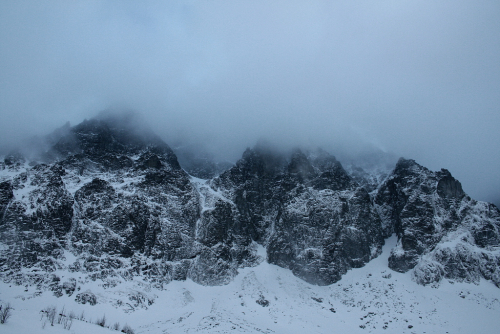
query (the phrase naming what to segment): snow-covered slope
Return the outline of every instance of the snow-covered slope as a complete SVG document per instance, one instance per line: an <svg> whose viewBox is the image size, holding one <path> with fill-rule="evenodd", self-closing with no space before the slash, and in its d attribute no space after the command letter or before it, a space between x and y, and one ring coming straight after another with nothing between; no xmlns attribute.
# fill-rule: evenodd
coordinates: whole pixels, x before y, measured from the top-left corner
<svg viewBox="0 0 500 334"><path fill-rule="evenodd" d="M481 281L478 285L472 284L443 282L439 288L424 287L413 282L409 273L396 273L387 268L387 260L391 249L397 243L394 235L387 242L381 255L362 268L350 270L338 283L328 286L311 285L292 275L290 271L264 262L255 267L242 269L232 282L227 285L210 287L197 284L190 280L172 282L162 291L140 281L130 281L115 287L107 287L92 281L81 286L82 290L89 290L96 295L98 302L95 306L78 304L71 297L65 296L57 298L48 290L33 298L36 289L17 286L8 287L4 282L0 286L0 299L2 303L10 302L13 307L12 316L7 323L1 326L2 333L114 333L109 329L102 328L92 323L106 315L107 325L120 324L120 328L126 323L137 333L343 333L497 333L500 325L500 290L489 282ZM39 311L55 305L59 311L64 307L68 316L71 311L79 318L83 313L84 321L74 320L70 330L65 330L62 324L50 325ZM137 307L141 300L151 300Z"/></svg>

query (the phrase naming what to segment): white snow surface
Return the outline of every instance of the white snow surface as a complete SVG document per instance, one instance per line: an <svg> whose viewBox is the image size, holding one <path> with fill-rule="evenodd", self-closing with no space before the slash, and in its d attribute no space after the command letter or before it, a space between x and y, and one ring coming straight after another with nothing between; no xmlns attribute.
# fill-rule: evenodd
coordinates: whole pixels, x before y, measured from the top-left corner
<svg viewBox="0 0 500 334"><path fill-rule="evenodd" d="M219 191L214 190L210 185L208 180L198 178L191 176L190 178L192 183L195 187L200 195L200 203L202 208L201 212L208 210L215 209L215 202L219 200L229 203L234 206L236 205L229 199L223 196L223 194Z"/></svg>
<svg viewBox="0 0 500 334"><path fill-rule="evenodd" d="M239 273L229 285L214 287L202 286L190 281L173 281L162 290L157 290L139 280L124 282L115 286L103 285L101 281L78 282L79 292L90 290L97 296L97 306L83 305L74 302L77 291L71 296L55 297L51 291L44 291L38 296L34 287L17 286L0 283L0 303L13 305L12 316L6 324L0 325L0 334L29 333L118 333L113 330L97 326L94 322L105 314L107 320L106 325L120 324L120 329L126 323L137 333L340 333L497 333L500 326L500 290L490 282L482 281L478 285L443 281L439 287L421 286L412 281L411 273L401 274L387 269L387 259L391 249L397 244L394 236L387 240L382 254L362 268L350 270L338 283L322 287L308 284L296 277L288 270L263 262L256 267L240 269ZM50 325L39 311L53 305L60 311L64 308L67 315L72 311L79 318L83 311L83 320L74 319L70 329L64 329L62 324ZM130 297L140 295L154 302L136 306ZM79 273L57 272L62 280Z"/></svg>

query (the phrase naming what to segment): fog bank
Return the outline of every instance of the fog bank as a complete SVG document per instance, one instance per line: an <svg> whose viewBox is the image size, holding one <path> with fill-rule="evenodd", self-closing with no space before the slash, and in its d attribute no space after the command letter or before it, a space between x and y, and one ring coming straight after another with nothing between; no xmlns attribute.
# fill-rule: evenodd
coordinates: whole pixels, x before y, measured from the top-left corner
<svg viewBox="0 0 500 334"><path fill-rule="evenodd" d="M368 146L412 159L433 170L447 168L462 182L464 190L476 199L500 202L500 63L500 3L496 1L355 1L249 1L245 2L225 1L53 1L2 1L0 8L0 146L8 146L34 134L45 134L69 121L74 125L108 107L139 110L154 130L169 143L180 142L203 146L220 159L236 160L245 149L264 137L285 147L295 145L320 146L331 152L361 152Z"/></svg>

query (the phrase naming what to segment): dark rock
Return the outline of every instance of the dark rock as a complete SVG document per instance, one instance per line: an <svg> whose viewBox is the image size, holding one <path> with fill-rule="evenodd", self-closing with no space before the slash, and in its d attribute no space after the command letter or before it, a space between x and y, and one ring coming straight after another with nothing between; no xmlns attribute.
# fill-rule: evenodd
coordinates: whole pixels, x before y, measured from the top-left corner
<svg viewBox="0 0 500 334"><path fill-rule="evenodd" d="M411 160L400 159L397 164L392 174L380 188L375 198L375 202L379 207L379 211L384 222L386 236L396 231L400 245L397 250L393 251L389 259L389 267L400 272L405 272L411 269L417 264L419 256L423 254L428 248L436 244L442 237L445 231L458 223L457 219L452 215L446 215L437 218L434 207L441 204L442 200L433 196L437 191L437 185L442 178L448 179L451 175L443 175L432 172ZM450 202L451 205L456 206L458 202Z"/></svg>
<svg viewBox="0 0 500 334"><path fill-rule="evenodd" d="M448 170L442 168L441 172L436 173L439 179L437 186L437 192L440 196L444 198L455 199L460 199L465 196L465 194L462 189L461 183L452 177Z"/></svg>
<svg viewBox="0 0 500 334"><path fill-rule="evenodd" d="M316 189L323 190L321 189L343 190L355 187L357 186L346 172L339 161L336 160L335 157L320 149L315 155L311 157L312 163L319 171L318 177L314 180L313 185Z"/></svg>
<svg viewBox="0 0 500 334"><path fill-rule="evenodd" d="M64 282L62 286L62 288L67 295L70 296L73 294L76 288L76 279L72 278L70 278L69 281Z"/></svg>
<svg viewBox="0 0 500 334"><path fill-rule="evenodd" d="M54 296L59 297L63 296L62 290L62 286L60 284L60 278L56 275L52 274L51 276L51 280L49 284L49 287L51 291L53 291Z"/></svg>
<svg viewBox="0 0 500 334"><path fill-rule="evenodd" d="M389 258L389 267L400 272L411 270L416 281L423 284L436 284L443 278L472 282L485 278L500 286L500 256L497 249L500 245L500 211L495 206L472 200L447 170L432 172L411 160L400 159L391 174L379 185L380 177L351 166L348 173L337 159L324 151L303 152L297 149L287 153L280 152L261 142L252 149L247 149L236 164L211 180L205 181L190 176L180 165L174 152L132 114L105 113L73 127L68 125L46 140L51 146L44 155L45 163L26 164L25 157L10 156L3 161L0 189L0 278L22 284L32 282L50 289L58 296L74 294L76 281L70 280L63 283L48 274L60 269L80 273L87 280L101 280L104 288L138 276L153 286L161 288L173 280L191 279L199 284L216 285L229 283L242 267L254 266L264 260L257 252L258 247L265 247L267 261L291 270L293 274L313 284L324 285L336 282L350 269L360 267L380 254L384 239L395 233L399 241ZM217 173L210 161L206 170L198 169L195 156L188 164L198 177L211 177ZM96 297L88 292L76 295L77 302L96 303ZM131 301L141 307L147 307L149 302L145 296L136 296ZM65 262L67 251L78 257L70 266ZM258 300L267 307L269 302L262 297Z"/></svg>
<svg viewBox="0 0 500 334"><path fill-rule="evenodd" d="M4 159L4 163L7 167L11 168L20 167L20 165L24 164L26 160L22 153L18 151L11 151Z"/></svg>
<svg viewBox="0 0 500 334"><path fill-rule="evenodd" d="M5 211L8 205L13 198L14 196L13 192L13 188L10 182L6 181L0 183L0 224L2 224L3 219Z"/></svg>
<svg viewBox="0 0 500 334"><path fill-rule="evenodd" d="M75 300L77 303L84 304L88 303L89 304L93 306L97 304L97 299L96 297L91 291L87 290L87 291L77 294Z"/></svg>
<svg viewBox="0 0 500 334"><path fill-rule="evenodd" d="M159 169L164 166L163 165L160 159L156 154L150 152L146 152L148 153L143 154L139 160L138 158L138 163L140 167L141 168L146 169L151 168L155 169Z"/></svg>
<svg viewBox="0 0 500 334"><path fill-rule="evenodd" d="M491 280L498 285L500 276L498 265L500 261L500 254L491 251L500 244L500 211L492 204L474 201L463 192L461 185L447 170L432 172L411 160L400 159L393 172L379 189L375 200L387 234L391 232L390 228L394 226L394 231L398 237L398 244L389 257L389 267L402 273L412 269L415 280L422 284L432 284L440 282L444 278L470 282L479 282L480 278Z"/></svg>
<svg viewBox="0 0 500 334"><path fill-rule="evenodd" d="M294 151L288 162L286 156L278 154L264 147L257 147L252 150L247 150L235 166L214 180L214 186L225 190L236 206L238 212L233 231L235 235L250 236L253 240L267 244L267 258L269 262L292 270L294 274L313 284L330 284L338 280L348 269L360 266L379 254L383 240L380 228L380 221L372 205L368 193L362 188L357 189L336 159L324 153L311 159L298 150Z"/></svg>
<svg viewBox="0 0 500 334"><path fill-rule="evenodd" d="M219 243L227 243L230 236L228 232L232 227L234 223L233 218L232 209L229 203L219 200L215 203L215 209L202 213L200 220L200 224L198 228L200 232L198 239L201 243L208 247L211 247Z"/></svg>
<svg viewBox="0 0 500 334"><path fill-rule="evenodd" d="M262 294L259 299L255 300L257 301L255 302L263 307L268 307L270 304L271 303L267 300L265 298Z"/></svg>

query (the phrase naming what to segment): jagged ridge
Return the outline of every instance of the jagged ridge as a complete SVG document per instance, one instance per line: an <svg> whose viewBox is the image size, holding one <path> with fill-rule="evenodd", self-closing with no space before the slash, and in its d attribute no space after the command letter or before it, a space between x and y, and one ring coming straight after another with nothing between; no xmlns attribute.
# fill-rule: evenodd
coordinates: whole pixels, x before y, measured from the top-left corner
<svg viewBox="0 0 500 334"><path fill-rule="evenodd" d="M257 253L258 244L265 247L267 261L289 269L296 275L311 283L323 285L338 281L348 269L362 266L379 254L385 238L396 232L399 242L389 258L389 268L402 272L412 270L416 281L422 284L435 283L445 278L477 282L481 277L492 281L499 287L499 243L500 212L494 205L472 200L463 191L459 182L447 171L432 172L410 160L401 159L391 174L370 195L364 186L373 191L373 177L362 186L358 183L363 172L358 168L354 179L334 157L323 151L282 153L260 144L246 151L236 165L211 180L193 178L182 169L170 147L128 113L125 117L107 113L73 127L67 126L50 137L52 144L31 167L18 153L7 156L1 166L3 176L0 185L0 274L4 280L49 286L58 291L66 282L58 284L50 274L60 268L83 273L87 279L100 279L111 285L138 276L160 287L172 280L192 279L201 284L224 284L230 281L241 267L257 265L262 259ZM77 257L72 263L66 263L70 252Z"/></svg>

